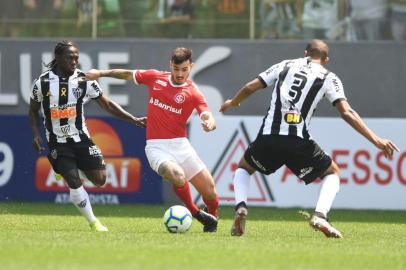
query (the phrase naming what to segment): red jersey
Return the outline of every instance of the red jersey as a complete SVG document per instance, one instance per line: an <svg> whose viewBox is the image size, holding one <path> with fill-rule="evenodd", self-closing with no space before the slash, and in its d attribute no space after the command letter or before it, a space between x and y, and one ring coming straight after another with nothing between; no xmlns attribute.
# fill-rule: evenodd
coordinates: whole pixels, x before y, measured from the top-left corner
<svg viewBox="0 0 406 270"><path fill-rule="evenodd" d="M168 139L186 137L186 123L195 108L199 114L209 109L203 95L192 81L188 79L184 84L180 85L173 84L170 79L172 73L159 71L151 69L152 70L135 70L133 74L134 80L136 84L143 84L148 86L149 96L147 112L147 116L146 139Z"/></svg>

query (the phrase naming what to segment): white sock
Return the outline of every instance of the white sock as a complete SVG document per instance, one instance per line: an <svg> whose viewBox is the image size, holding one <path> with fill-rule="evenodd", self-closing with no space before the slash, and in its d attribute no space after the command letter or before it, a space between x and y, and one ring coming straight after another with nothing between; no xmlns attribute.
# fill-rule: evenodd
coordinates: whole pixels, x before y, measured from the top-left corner
<svg viewBox="0 0 406 270"><path fill-rule="evenodd" d="M235 171L234 181L234 185L235 199L236 205L240 203L240 202L244 202L247 203L247 200L249 188L250 176L248 172L245 169L239 168Z"/></svg>
<svg viewBox="0 0 406 270"><path fill-rule="evenodd" d="M77 189L70 189L70 199L71 201L76 207L79 211L88 221L90 223L96 220L96 218L93 213L91 205L88 194L85 189L82 186Z"/></svg>
<svg viewBox="0 0 406 270"><path fill-rule="evenodd" d="M335 197L339 190L340 186L340 181L339 177L335 174L329 174L322 179L322 182L318 199L315 211L323 214L326 218L328 213L329 212L335 198Z"/></svg>

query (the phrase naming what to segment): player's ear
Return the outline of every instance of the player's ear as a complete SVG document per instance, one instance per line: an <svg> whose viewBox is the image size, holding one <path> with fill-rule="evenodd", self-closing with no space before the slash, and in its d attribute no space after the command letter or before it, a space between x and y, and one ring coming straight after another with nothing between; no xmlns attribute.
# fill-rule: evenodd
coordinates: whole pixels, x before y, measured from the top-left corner
<svg viewBox="0 0 406 270"><path fill-rule="evenodd" d="M306 49L304 52L304 56L307 57L308 55L308 51Z"/></svg>

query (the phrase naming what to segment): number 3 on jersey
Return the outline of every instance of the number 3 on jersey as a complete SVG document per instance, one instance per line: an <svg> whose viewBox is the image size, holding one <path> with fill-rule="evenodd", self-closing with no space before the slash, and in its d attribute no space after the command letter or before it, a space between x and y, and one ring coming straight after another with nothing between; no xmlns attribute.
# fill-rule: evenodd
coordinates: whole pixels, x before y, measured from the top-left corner
<svg viewBox="0 0 406 270"><path fill-rule="evenodd" d="M307 76L306 78L307 73L303 71L301 71L299 72L294 74L293 76L295 79L292 84L291 88L289 91L289 95L292 99L291 102L293 103L297 103L299 100L301 96L302 92L302 90L305 86L307 81Z"/></svg>

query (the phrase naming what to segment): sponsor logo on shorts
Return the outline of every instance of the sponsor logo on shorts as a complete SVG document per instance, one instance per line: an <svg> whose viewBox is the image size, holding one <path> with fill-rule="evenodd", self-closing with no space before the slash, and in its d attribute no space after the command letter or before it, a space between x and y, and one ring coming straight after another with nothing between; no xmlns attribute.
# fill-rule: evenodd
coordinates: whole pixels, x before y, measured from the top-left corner
<svg viewBox="0 0 406 270"><path fill-rule="evenodd" d="M98 147L94 145L95 146L90 146L89 149L89 154L92 156L102 156L102 152L101 151Z"/></svg>
<svg viewBox="0 0 406 270"><path fill-rule="evenodd" d="M260 162L253 158L253 156L251 156L251 160L255 163L257 167L264 171L266 171L266 169Z"/></svg>
<svg viewBox="0 0 406 270"><path fill-rule="evenodd" d="M55 159L56 161L57 157L57 151L58 150L54 149L52 150L51 150L50 154L51 158Z"/></svg>
<svg viewBox="0 0 406 270"><path fill-rule="evenodd" d="M314 168L312 167L305 167L307 168L302 168L300 171L299 178L302 178L313 171Z"/></svg>

